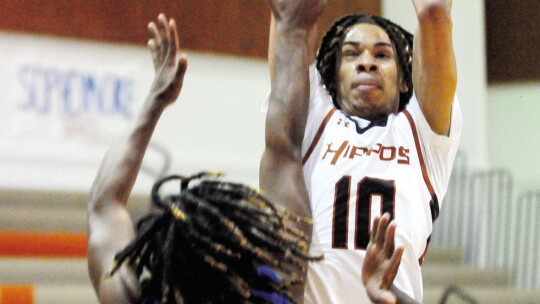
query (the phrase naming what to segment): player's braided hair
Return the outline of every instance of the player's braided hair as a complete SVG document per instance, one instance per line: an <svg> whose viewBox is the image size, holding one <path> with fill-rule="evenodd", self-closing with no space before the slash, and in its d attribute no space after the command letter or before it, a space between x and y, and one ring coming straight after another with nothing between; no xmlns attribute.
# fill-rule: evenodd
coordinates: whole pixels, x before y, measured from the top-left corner
<svg viewBox="0 0 540 304"><path fill-rule="evenodd" d="M275 206L255 190L239 184L223 182L208 173L200 173L190 177L170 176L156 182L152 190L152 203L156 208L138 221L136 239L115 256L115 264L111 275L126 261L141 281L142 297L148 303L269 303L264 299L252 296L252 290L281 293L295 303L290 291L292 285L302 282L302 261L308 260L306 237L298 230L285 224L291 221L311 221L305 218L294 216ZM267 265L285 275L285 279L276 282L258 274L259 265ZM158 192L164 183L172 180L180 181L180 192L161 198Z"/></svg>
<svg viewBox="0 0 540 304"><path fill-rule="evenodd" d="M413 35L398 25L389 20L379 16L369 16L361 14L344 15L334 23L325 34L318 52L316 66L321 76L323 82L333 100L334 105L338 108L340 107L337 101L337 73L336 67L340 58L343 41L348 31L353 25L361 23L367 23L376 25L382 28L388 35L396 49L398 66L408 87L408 91L404 93L400 92L399 111L403 110L410 99L413 91L412 74L412 63Z"/></svg>

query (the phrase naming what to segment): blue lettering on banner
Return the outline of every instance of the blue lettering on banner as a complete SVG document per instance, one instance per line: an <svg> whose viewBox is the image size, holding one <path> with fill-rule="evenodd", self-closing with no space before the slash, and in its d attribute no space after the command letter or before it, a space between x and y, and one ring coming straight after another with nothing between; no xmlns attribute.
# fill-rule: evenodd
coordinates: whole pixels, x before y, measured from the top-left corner
<svg viewBox="0 0 540 304"><path fill-rule="evenodd" d="M53 68L44 68L35 66L25 65L18 70L18 81L24 92L24 98L18 107L26 111L32 111L44 115L48 115L56 111L69 117L76 118L92 112L105 116L119 116L127 120L132 117L133 95L133 80L109 74L98 76L71 70L65 71Z"/></svg>

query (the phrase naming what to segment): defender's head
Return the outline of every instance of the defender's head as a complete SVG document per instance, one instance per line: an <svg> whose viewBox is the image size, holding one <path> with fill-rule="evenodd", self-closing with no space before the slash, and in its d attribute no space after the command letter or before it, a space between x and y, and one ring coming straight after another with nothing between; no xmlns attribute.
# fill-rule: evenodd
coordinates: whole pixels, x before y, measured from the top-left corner
<svg viewBox="0 0 540 304"><path fill-rule="evenodd" d="M152 191L153 209L137 223L135 239L115 256L115 264L112 276L125 261L140 279L142 299L146 303L268 303L258 293L278 293L288 298L295 304L290 286L303 280L301 262L309 260L307 240L302 233L284 225L291 220L307 220L290 214L276 207L258 192L244 185L224 182L204 172L190 177L170 176L156 182ZM170 181L179 183L179 191L165 196L159 195L163 184ZM284 276L280 281L272 279L267 275L261 275L261 266L268 266Z"/></svg>

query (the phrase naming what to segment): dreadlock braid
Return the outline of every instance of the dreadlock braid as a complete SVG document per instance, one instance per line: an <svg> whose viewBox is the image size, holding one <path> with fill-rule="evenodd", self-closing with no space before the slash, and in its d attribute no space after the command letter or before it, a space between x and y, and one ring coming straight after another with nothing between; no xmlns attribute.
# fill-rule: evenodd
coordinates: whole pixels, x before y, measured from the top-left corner
<svg viewBox="0 0 540 304"><path fill-rule="evenodd" d="M378 16L369 16L361 14L350 14L340 18L328 29L323 38L317 54L316 66L323 82L336 107L340 108L337 98L338 93L337 68L340 58L343 41L348 30L355 24L364 23L373 24L382 28L388 35L396 49L398 67L408 87L408 91L404 93L400 92L399 111L403 110L410 99L413 91L412 76L412 61L413 35L398 25L385 18Z"/></svg>
<svg viewBox="0 0 540 304"><path fill-rule="evenodd" d="M205 172L187 178L180 176L169 176L155 183L151 196L153 207L151 212L139 220L136 226L137 235L133 241L115 256L115 262L111 275L125 262L131 267L141 282L142 298L148 303L268 303L267 300L252 295L253 290L281 293L295 303L289 288L302 282L300 262L312 259L307 252L307 240L302 233L285 225L289 221L310 221L304 218L292 216L285 211L277 208L257 191L239 184L224 182ZM257 274L260 265L267 265L284 274L286 279L278 282ZM163 183L177 179L180 183L180 191L162 198L159 193Z"/></svg>

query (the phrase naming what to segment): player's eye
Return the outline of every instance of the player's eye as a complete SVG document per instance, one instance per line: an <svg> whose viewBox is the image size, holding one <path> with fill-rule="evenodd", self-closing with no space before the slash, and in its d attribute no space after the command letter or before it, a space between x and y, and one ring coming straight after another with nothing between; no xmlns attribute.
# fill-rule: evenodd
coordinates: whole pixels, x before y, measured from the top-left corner
<svg viewBox="0 0 540 304"><path fill-rule="evenodd" d="M345 57L354 57L358 56L358 52L354 50L349 49L345 49L344 51L343 49L342 56Z"/></svg>
<svg viewBox="0 0 540 304"><path fill-rule="evenodd" d="M379 52L375 54L376 59L377 58L386 59L393 57L387 52Z"/></svg>

